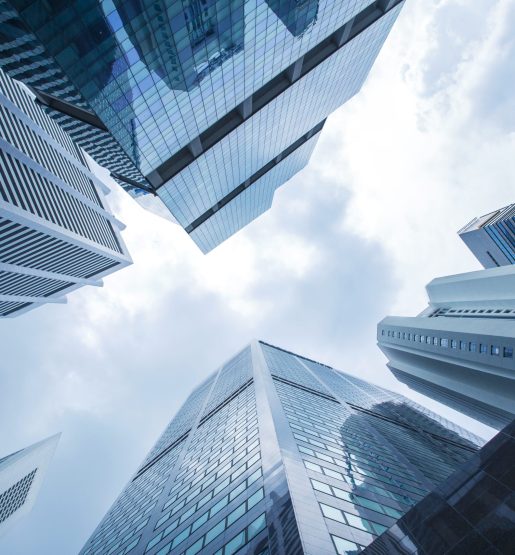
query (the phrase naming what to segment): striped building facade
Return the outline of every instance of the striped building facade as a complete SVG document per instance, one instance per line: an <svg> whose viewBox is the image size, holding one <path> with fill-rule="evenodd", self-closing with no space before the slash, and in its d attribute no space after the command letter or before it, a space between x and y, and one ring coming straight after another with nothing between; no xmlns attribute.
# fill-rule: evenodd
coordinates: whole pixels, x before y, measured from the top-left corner
<svg viewBox="0 0 515 555"><path fill-rule="evenodd" d="M103 198L110 190L90 172L83 154L64 131L35 104L34 100L26 89L1 71L0 76L0 318L16 316L45 303L65 302L64 294L84 285L102 285L102 277L130 264L131 260L120 234L123 225L107 209Z"/></svg>

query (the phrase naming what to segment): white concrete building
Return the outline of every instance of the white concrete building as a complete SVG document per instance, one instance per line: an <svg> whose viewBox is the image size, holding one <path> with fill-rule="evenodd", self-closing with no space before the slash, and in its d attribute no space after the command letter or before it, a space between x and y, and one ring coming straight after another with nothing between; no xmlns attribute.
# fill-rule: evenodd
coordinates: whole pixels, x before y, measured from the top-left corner
<svg viewBox="0 0 515 555"><path fill-rule="evenodd" d="M429 307L416 317L387 317L378 324L378 345L388 359L388 366L397 378L415 390L466 414L498 430L515 418L515 265L438 278L428 284Z"/></svg>

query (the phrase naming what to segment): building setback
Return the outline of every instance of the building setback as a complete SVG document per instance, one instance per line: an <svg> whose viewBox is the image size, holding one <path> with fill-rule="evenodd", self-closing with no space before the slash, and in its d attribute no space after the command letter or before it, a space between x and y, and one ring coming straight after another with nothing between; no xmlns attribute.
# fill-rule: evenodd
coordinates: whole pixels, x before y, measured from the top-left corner
<svg viewBox="0 0 515 555"><path fill-rule="evenodd" d="M0 537L21 518L29 513L35 502L49 463L55 451L60 435L58 434L13 453L0 459Z"/></svg>
<svg viewBox="0 0 515 555"><path fill-rule="evenodd" d="M362 86L403 5L403 0L250 0L114 1L30 2L23 0L1 0L6 12L0 24L0 63L11 75L32 87L41 105L69 131L78 144L112 172L113 177L146 207L153 204L143 196L154 195L154 210L165 206L204 252L208 252L269 208L276 189L307 165L327 116L355 95Z"/></svg>
<svg viewBox="0 0 515 555"><path fill-rule="evenodd" d="M107 209L104 197L110 190L88 170L83 154L66 133L36 105L24 86L15 82L0 70L0 317L13 317L46 303L64 302L67 293L84 285L102 285L102 277L130 264L131 260L118 230L124 227Z"/></svg>
<svg viewBox="0 0 515 555"><path fill-rule="evenodd" d="M209 377L192 392L85 545L80 554L188 554L298 554L321 555L353 553L375 539L475 453L482 442L478 438L403 397L319 363L261 342L252 343Z"/></svg>
<svg viewBox="0 0 515 555"><path fill-rule="evenodd" d="M515 541L515 519L513 515L515 503L515 420L502 430L477 453L440 486L421 501L394 525L363 551L363 555L401 555L438 553L451 555L476 554L505 555L513 552Z"/></svg>
<svg viewBox="0 0 515 555"><path fill-rule="evenodd" d="M490 268L515 264L515 203L475 219L458 232L461 238L485 269Z"/></svg>
<svg viewBox="0 0 515 555"><path fill-rule="evenodd" d="M377 333L378 345L388 359L388 366L396 377L413 389L453 408L494 428L501 429L515 417L515 266L506 266L434 279L426 288L429 298L429 306L418 317L387 317L378 324Z"/></svg>

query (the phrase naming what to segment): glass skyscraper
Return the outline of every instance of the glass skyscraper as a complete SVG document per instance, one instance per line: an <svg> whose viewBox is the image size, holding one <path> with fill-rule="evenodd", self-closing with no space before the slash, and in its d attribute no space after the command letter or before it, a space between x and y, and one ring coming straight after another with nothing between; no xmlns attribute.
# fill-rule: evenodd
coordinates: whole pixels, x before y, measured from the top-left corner
<svg viewBox="0 0 515 555"><path fill-rule="evenodd" d="M57 124L34 104L32 97L25 87L0 70L0 318L17 316L43 304L64 302L67 293L85 285L102 286L102 278L130 264L131 260L120 233L124 226L108 209L105 198L109 190L89 169L83 153Z"/></svg>
<svg viewBox="0 0 515 555"><path fill-rule="evenodd" d="M484 267L489 268L515 264L515 203L488 214L475 218L458 232L461 238Z"/></svg>
<svg viewBox="0 0 515 555"><path fill-rule="evenodd" d="M0 25L0 63L13 76L32 87L39 101L99 163L110 169L115 179L134 196L155 195L155 203L163 203L204 252L209 251L270 207L275 190L307 164L327 116L359 91L402 7L404 0L177 0L97 0L57 2L38 0L0 0L3 16Z"/></svg>
<svg viewBox="0 0 515 555"><path fill-rule="evenodd" d="M403 397L319 363L262 342L253 342L199 385L185 402L85 545L80 555L119 554L179 555L286 554L334 555L355 554L375 539L475 453L482 440Z"/></svg>

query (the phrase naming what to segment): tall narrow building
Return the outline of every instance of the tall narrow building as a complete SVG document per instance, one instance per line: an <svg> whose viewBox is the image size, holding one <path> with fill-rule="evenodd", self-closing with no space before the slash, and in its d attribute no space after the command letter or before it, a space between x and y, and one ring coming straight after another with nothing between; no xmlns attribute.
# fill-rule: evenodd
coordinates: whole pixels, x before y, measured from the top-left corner
<svg viewBox="0 0 515 555"><path fill-rule="evenodd" d="M325 365L262 342L253 342L210 376L192 392L85 545L80 555L105 554L191 555L274 554L344 555L357 552L377 537L477 451L481 440L407 399Z"/></svg>
<svg viewBox="0 0 515 555"><path fill-rule="evenodd" d="M181 0L174 2L143 0L32 2L21 0L0 0L5 12L0 23L0 64L14 77L32 87L40 103L93 158L110 169L114 178L137 199L153 194L154 207L162 203L205 253L270 208L275 190L307 165L327 116L359 92L404 2L399 0Z"/></svg>
<svg viewBox="0 0 515 555"><path fill-rule="evenodd" d="M33 507L50 461L55 451L60 435L58 434L6 456L0 458L0 536L13 526L17 521L27 515Z"/></svg>
<svg viewBox="0 0 515 555"><path fill-rule="evenodd" d="M123 226L106 207L105 196L110 190L90 172L82 152L56 123L34 104L33 98L23 85L14 81L0 70L0 318L17 316L42 304L64 302L67 293L84 285L102 285L102 277L130 264L131 260L120 234Z"/></svg>
<svg viewBox="0 0 515 555"><path fill-rule="evenodd" d="M459 231L459 235L484 268L490 268L515 264L515 203L498 210L474 219Z"/></svg>
<svg viewBox="0 0 515 555"><path fill-rule="evenodd" d="M395 376L411 388L451 407L494 428L501 429L515 418L515 265L438 278L428 284L429 307L416 317L387 317L378 324L377 333L378 345L388 359L388 366Z"/></svg>

